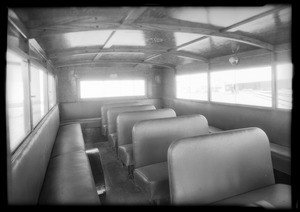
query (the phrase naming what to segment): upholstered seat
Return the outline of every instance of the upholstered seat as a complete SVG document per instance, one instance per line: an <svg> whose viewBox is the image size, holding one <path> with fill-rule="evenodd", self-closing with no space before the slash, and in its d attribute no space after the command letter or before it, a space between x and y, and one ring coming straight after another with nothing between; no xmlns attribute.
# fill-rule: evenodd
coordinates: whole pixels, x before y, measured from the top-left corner
<svg viewBox="0 0 300 212"><path fill-rule="evenodd" d="M163 165L167 160L167 153L169 145L175 140L177 139L209 133L208 123L205 117L201 115L189 115L185 116L142 121L135 124L132 131L134 164L134 176L137 187L138 186L147 193L150 201L159 201L169 198L168 173L167 166Z"/></svg>
<svg viewBox="0 0 300 212"><path fill-rule="evenodd" d="M155 106L151 105L134 105L132 106L126 106L109 108L107 111L107 116L108 132L109 142L111 146L113 146L117 154L117 146L118 148L117 142L118 140L116 135L113 134L116 133L117 133L117 127L116 120L118 115L125 112L136 111L154 110L156 109Z"/></svg>
<svg viewBox="0 0 300 212"><path fill-rule="evenodd" d="M52 148L51 158L55 157L62 154L74 151L83 150L85 149L82 131L81 130L80 124L76 123L77 124L72 124L60 126L53 149Z"/></svg>
<svg viewBox="0 0 300 212"><path fill-rule="evenodd" d="M132 136L132 129L135 123L140 122L138 121L157 119L161 118L176 117L176 114L174 110L169 108L165 108L167 109L163 109L144 111L127 112L118 115L117 120L118 145L118 154L119 158L123 163L123 164L127 166L131 166L134 165L133 157ZM129 173L130 177L133 173Z"/></svg>
<svg viewBox="0 0 300 212"><path fill-rule="evenodd" d="M161 162L163 163L150 164L152 165L145 166L135 169L134 173L134 177L136 185L142 189L144 190L150 200L154 200L169 199L169 186L168 173L167 162Z"/></svg>
<svg viewBox="0 0 300 212"><path fill-rule="evenodd" d="M86 154L83 150L79 150L81 151L70 152L60 155L50 160L42 189L39 200L39 204L72 204L70 205L78 204L82 205L89 204L99 204L100 202L99 198L97 194L96 188L91 170L88 159Z"/></svg>
<svg viewBox="0 0 300 212"><path fill-rule="evenodd" d="M267 135L260 128L246 128L242 129L226 131L222 132L182 139L173 142L168 151L168 164L170 185L171 199L172 204L195 204L204 205L218 203L220 206L224 204L249 206L249 204L255 205L264 202L268 205L279 207L291 207L291 189L289 185L276 185L275 183L271 158L269 141Z"/></svg>
<svg viewBox="0 0 300 212"><path fill-rule="evenodd" d="M246 193L222 200L213 204L214 205L228 205L247 206L272 208L284 209L292 207L291 206L291 190L290 186L283 184L274 184L269 186L268 186L248 192L246 192Z"/></svg>
<svg viewBox="0 0 300 212"><path fill-rule="evenodd" d="M101 108L101 127L102 135L107 135L107 126L108 128L107 121L107 111L109 108L118 107L133 105L138 105L141 103L135 102L116 102L118 103L104 104Z"/></svg>
<svg viewBox="0 0 300 212"><path fill-rule="evenodd" d="M133 156L133 145L131 144L125 144L127 145L122 145L118 147L118 156L120 160L121 162L122 160L122 163L126 166L134 165Z"/></svg>

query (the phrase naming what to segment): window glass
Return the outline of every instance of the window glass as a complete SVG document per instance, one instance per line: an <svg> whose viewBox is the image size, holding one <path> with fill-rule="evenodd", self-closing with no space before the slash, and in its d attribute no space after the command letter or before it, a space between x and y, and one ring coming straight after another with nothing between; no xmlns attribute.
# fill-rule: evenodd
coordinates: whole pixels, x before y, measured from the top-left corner
<svg viewBox="0 0 300 212"><path fill-rule="evenodd" d="M56 103L56 85L54 76L50 74L48 74L48 89L49 105L49 109L51 109Z"/></svg>
<svg viewBox="0 0 300 212"><path fill-rule="evenodd" d="M10 145L10 150L13 151L23 140L30 130L30 119L29 96L28 73L28 65L27 61L12 52L8 51L7 54L6 80L6 108L8 120L8 133Z"/></svg>
<svg viewBox="0 0 300 212"><path fill-rule="evenodd" d="M234 103L236 102L235 97L235 72L232 70L226 70L228 71L223 71L211 72L211 99L212 101L230 103Z"/></svg>
<svg viewBox="0 0 300 212"><path fill-rule="evenodd" d="M31 84L30 82L31 90L31 103L32 109L33 125L35 126L42 118L47 112L48 111L47 92L46 94L47 88L47 74L41 69L40 69L33 65L31 65Z"/></svg>
<svg viewBox="0 0 300 212"><path fill-rule="evenodd" d="M80 81L80 94L81 98L93 98L114 97L138 96L145 96L146 94L145 85L145 81L143 80L109 80L105 81Z"/></svg>
<svg viewBox="0 0 300 212"><path fill-rule="evenodd" d="M265 67L247 69L237 70L236 73L236 104L242 104L259 106L272 107L272 91L271 78L272 80L271 71L271 66Z"/></svg>
<svg viewBox="0 0 300 212"><path fill-rule="evenodd" d="M291 63L288 63L284 64L278 64L276 68L277 72L276 77L277 75L277 107L279 108L288 109L292 109L292 84L293 70L293 66Z"/></svg>
<svg viewBox="0 0 300 212"><path fill-rule="evenodd" d="M176 94L177 98L185 99L198 100L208 100L207 85L207 73L197 73L199 74L180 75L176 76Z"/></svg>
<svg viewBox="0 0 300 212"><path fill-rule="evenodd" d="M212 101L228 103L242 104L247 105L259 106L272 107L272 88L271 81L272 77L271 72L271 67L270 66L266 67L252 68L246 69L232 70L212 72L211 75L211 97Z"/></svg>

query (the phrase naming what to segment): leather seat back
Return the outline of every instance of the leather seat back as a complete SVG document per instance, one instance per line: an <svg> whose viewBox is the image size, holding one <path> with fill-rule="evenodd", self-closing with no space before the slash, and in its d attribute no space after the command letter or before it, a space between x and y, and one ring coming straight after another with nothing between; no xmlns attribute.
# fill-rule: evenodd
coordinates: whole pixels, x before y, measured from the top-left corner
<svg viewBox="0 0 300 212"><path fill-rule="evenodd" d="M12 157L11 172L11 192L9 198L9 204L37 204L39 196L43 183L46 171L59 126L59 110L57 105L55 107L41 124L38 129L33 132L24 142Z"/></svg>
<svg viewBox="0 0 300 212"><path fill-rule="evenodd" d="M132 131L133 149L133 156L135 163L135 168L137 168L157 163L166 162L167 160L167 151L169 146L174 140L186 137L194 136L209 133L208 123L205 117L201 115L188 115L186 116L182 116L170 118L159 119L143 121L139 122L135 124Z"/></svg>
<svg viewBox="0 0 300 212"><path fill-rule="evenodd" d="M135 102L120 102L118 103L104 104L101 108L101 120L102 126L106 124L107 124L107 111L109 108L118 107L127 106L134 105L138 105L141 103Z"/></svg>
<svg viewBox="0 0 300 212"><path fill-rule="evenodd" d="M117 120L117 127L118 143L119 147L121 145L132 144L132 129L135 123L139 121L146 120L157 119L161 118L176 117L176 114L174 110L169 108L165 108L167 109L162 109L145 111L141 111L129 112L123 113L118 115Z"/></svg>
<svg viewBox="0 0 300 212"><path fill-rule="evenodd" d="M108 134L116 133L117 131L116 122L117 116L121 113L133 111L141 111L150 110L154 110L156 109L155 106L151 105L136 105L134 106L117 107L109 108L107 111L107 120L108 130Z"/></svg>
<svg viewBox="0 0 300 212"><path fill-rule="evenodd" d="M208 204L266 186L274 184L274 178L271 159L268 136L260 128L245 128L243 129L227 131L194 137L177 140L170 145L168 152L168 163L170 190L172 204Z"/></svg>

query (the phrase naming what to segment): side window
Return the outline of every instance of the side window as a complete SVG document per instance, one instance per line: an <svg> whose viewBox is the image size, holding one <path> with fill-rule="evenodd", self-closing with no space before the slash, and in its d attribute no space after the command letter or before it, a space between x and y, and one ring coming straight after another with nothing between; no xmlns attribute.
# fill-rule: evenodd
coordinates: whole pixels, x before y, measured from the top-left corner
<svg viewBox="0 0 300 212"><path fill-rule="evenodd" d="M49 109L51 109L56 103L56 85L54 76L50 74L48 74L48 89L49 105Z"/></svg>
<svg viewBox="0 0 300 212"><path fill-rule="evenodd" d="M80 81L80 97L84 99L89 98L94 98L115 97L138 96L144 96L146 95L145 80L123 80L91 81L87 81L83 80L85 81Z"/></svg>
<svg viewBox="0 0 300 212"><path fill-rule="evenodd" d="M292 109L292 84L293 70L293 66L291 63L287 63L285 64L278 64L276 68L277 72L276 74L277 78L277 108L286 109Z"/></svg>
<svg viewBox="0 0 300 212"><path fill-rule="evenodd" d="M176 96L177 98L195 100L208 100L207 79L207 73L198 73L198 74L178 75L176 77Z"/></svg>
<svg viewBox="0 0 300 212"><path fill-rule="evenodd" d="M28 62L24 59L16 54L12 52L8 51L7 54L6 79L6 102L8 134L10 142L10 150L13 152L31 130L30 117L29 89L28 68Z"/></svg>
<svg viewBox="0 0 300 212"><path fill-rule="evenodd" d="M235 72L231 70L227 70L229 71L223 71L211 72L211 100L217 102L231 103L235 103Z"/></svg>
<svg viewBox="0 0 300 212"><path fill-rule="evenodd" d="M33 125L36 126L37 124L43 117L47 112L48 110L47 89L47 74L41 69L33 65L31 65L31 80L30 84L31 88L31 103L32 109Z"/></svg>
<svg viewBox="0 0 300 212"><path fill-rule="evenodd" d="M211 97L212 101L219 102L248 105L268 107L272 107L272 83L271 66L261 67L245 69L233 70L211 72Z"/></svg>

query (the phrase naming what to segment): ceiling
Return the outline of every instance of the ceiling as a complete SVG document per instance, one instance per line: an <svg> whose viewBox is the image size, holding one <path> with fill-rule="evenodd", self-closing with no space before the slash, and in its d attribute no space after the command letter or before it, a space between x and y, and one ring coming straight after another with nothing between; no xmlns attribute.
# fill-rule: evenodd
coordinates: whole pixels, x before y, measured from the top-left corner
<svg viewBox="0 0 300 212"><path fill-rule="evenodd" d="M131 64L135 65L144 64L174 68L179 65L185 64L197 61L205 63L213 58L232 54L234 48L239 45L239 52L260 49L274 50L277 45L291 42L291 7L287 5L268 5L261 7L137 7L95 7L77 8L73 7L55 8L13 8L12 12L17 15L17 19L24 29L24 34L30 39L37 42L45 52L46 57L51 60L54 67L61 67L79 65L102 64Z"/></svg>

